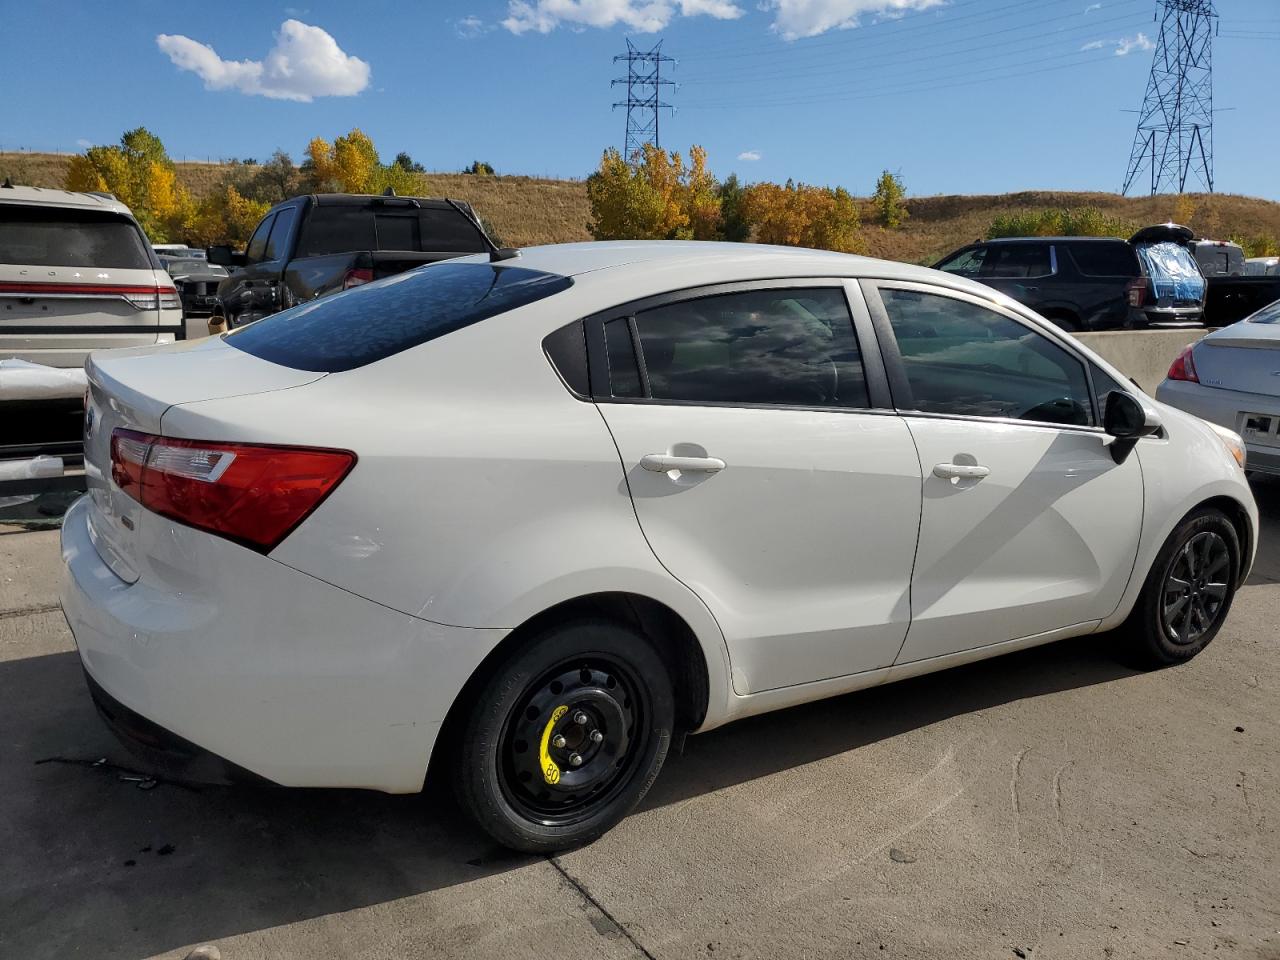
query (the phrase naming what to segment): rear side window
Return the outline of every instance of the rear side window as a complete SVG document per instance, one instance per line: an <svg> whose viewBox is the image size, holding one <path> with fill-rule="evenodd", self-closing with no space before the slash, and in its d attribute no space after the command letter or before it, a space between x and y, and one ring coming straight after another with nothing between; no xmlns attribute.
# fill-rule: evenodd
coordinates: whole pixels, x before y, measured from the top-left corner
<svg viewBox="0 0 1280 960"><path fill-rule="evenodd" d="M836 288L760 290L699 298L641 312L634 316L650 392L653 399L712 403L852 407L870 406L861 359L843 289Z"/></svg>
<svg viewBox="0 0 1280 960"><path fill-rule="evenodd" d="M296 256L307 257L366 250L448 252L484 252L488 249L473 224L457 210L425 206L419 209L404 205L371 204L366 206L342 205L322 205L313 207L303 226Z"/></svg>
<svg viewBox="0 0 1280 960"><path fill-rule="evenodd" d="M140 229L129 217L89 210L49 209L5 204L0 206L0 263L31 266L136 269L151 269L153 265Z"/></svg>
<svg viewBox="0 0 1280 960"><path fill-rule="evenodd" d="M1081 243L1069 245L1070 253L1081 273L1088 276L1111 277L1135 277L1139 275L1139 268L1136 255L1129 244L1122 242L1115 243Z"/></svg>
<svg viewBox="0 0 1280 960"><path fill-rule="evenodd" d="M559 293L573 285L570 277L496 264L445 262L398 275L274 314L225 336L227 343L264 360L296 369L321 372L338 372L361 367L488 318Z"/></svg>

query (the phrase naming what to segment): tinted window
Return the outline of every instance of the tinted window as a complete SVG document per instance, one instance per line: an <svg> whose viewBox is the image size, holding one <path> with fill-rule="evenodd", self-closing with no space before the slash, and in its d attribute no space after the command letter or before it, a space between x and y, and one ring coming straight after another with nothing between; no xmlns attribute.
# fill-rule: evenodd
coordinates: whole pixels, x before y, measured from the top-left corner
<svg viewBox="0 0 1280 960"><path fill-rule="evenodd" d="M334 253L369 250L453 252L483 252L488 249L469 220L452 208L445 209L425 206L420 209L400 204L390 205L372 204L367 206L339 205L313 207L306 219L298 245L298 257L320 256Z"/></svg>
<svg viewBox="0 0 1280 960"><path fill-rule="evenodd" d="M1097 407L1100 414L1105 408L1106 400L1109 394L1116 391L1127 392L1124 386L1095 364L1091 363L1090 370Z"/></svg>
<svg viewBox="0 0 1280 960"><path fill-rule="evenodd" d="M639 373L628 318L618 318L605 323L605 340L610 372L611 395L615 397L638 397L644 395Z"/></svg>
<svg viewBox="0 0 1280 960"><path fill-rule="evenodd" d="M558 293L572 285L571 278L527 269L499 265L445 262L405 273L301 305L257 321L225 336L228 343L264 360L302 370L336 372L363 366L485 319Z"/></svg>
<svg viewBox="0 0 1280 960"><path fill-rule="evenodd" d="M979 273L990 248L986 247L976 247L956 254L938 264L937 269L947 272L968 277L976 277Z"/></svg>
<svg viewBox="0 0 1280 960"><path fill-rule="evenodd" d="M1126 243L1121 241L1113 243L1077 243L1070 246L1070 252L1078 268L1083 275L1095 276L1136 277L1139 273L1138 261L1132 247Z"/></svg>
<svg viewBox="0 0 1280 960"><path fill-rule="evenodd" d="M1045 276L1053 272L1050 245L1041 243L1033 244L1000 244L990 246L984 262L978 276L997 278L1023 278Z"/></svg>
<svg viewBox="0 0 1280 960"><path fill-rule="evenodd" d="M248 262L253 263L261 261L266 248L267 241L274 216L269 214L258 226L251 237L246 249L246 258Z"/></svg>
<svg viewBox="0 0 1280 960"><path fill-rule="evenodd" d="M129 219L120 215L61 209L45 209L14 205L0 205L0 263L33 266L56 266L134 269L151 269L152 262L139 228Z"/></svg>
<svg viewBox="0 0 1280 960"><path fill-rule="evenodd" d="M266 261L273 261L286 257L288 252L288 242L290 231L296 215L295 208L290 207L280 210L276 215L262 259Z"/></svg>
<svg viewBox="0 0 1280 960"><path fill-rule="evenodd" d="M1248 322L1257 323L1280 324L1280 300L1276 300L1247 318Z"/></svg>
<svg viewBox="0 0 1280 960"><path fill-rule="evenodd" d="M635 319L652 397L660 399L709 402L861 407L869 406L862 364L843 290L836 288L762 290L709 297L672 304L639 313Z"/></svg>
<svg viewBox="0 0 1280 960"><path fill-rule="evenodd" d="M314 206L310 211L304 222L297 249L297 257L321 256L333 253L378 249L372 211L364 207L348 206Z"/></svg>
<svg viewBox="0 0 1280 960"><path fill-rule="evenodd" d="M881 289L881 296L899 347L912 398L894 398L903 407L937 413L1021 419L1086 426L1094 421L1084 366L1074 356L1035 331L981 306L943 296L902 290Z"/></svg>

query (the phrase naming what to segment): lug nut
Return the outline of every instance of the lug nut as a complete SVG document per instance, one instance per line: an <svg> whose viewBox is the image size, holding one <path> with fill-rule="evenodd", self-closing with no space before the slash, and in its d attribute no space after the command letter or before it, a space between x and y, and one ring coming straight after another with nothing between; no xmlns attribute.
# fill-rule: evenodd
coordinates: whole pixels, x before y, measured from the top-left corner
<svg viewBox="0 0 1280 960"><path fill-rule="evenodd" d="M570 765L576 767L582 765L583 759L581 755L577 753L570 754L569 761Z"/></svg>
<svg viewBox="0 0 1280 960"><path fill-rule="evenodd" d="M598 730L593 730L590 734L590 740L594 743L598 744L602 742L605 736Z"/></svg>
<svg viewBox="0 0 1280 960"><path fill-rule="evenodd" d="M566 738L562 735L556 735L552 740L552 745L557 748L564 748L566 745Z"/></svg>
<svg viewBox="0 0 1280 960"><path fill-rule="evenodd" d="M578 725L585 725L588 721L588 716L582 711L580 710L575 712L573 718L573 722Z"/></svg>

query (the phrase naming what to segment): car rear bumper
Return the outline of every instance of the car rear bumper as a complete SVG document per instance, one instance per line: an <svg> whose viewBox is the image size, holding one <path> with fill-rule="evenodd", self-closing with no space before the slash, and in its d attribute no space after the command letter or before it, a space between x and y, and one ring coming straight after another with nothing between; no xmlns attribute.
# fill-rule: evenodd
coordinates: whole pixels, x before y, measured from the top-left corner
<svg viewBox="0 0 1280 960"><path fill-rule="evenodd" d="M94 695L108 724L131 746L168 771L186 769L195 779L242 779L243 772L285 786L356 787L403 793L421 789L435 736L463 681L502 633L441 626L391 610L216 537L171 524L164 539L189 560L194 573L175 572L174 565L141 562L141 578L131 585L117 577L100 557L90 537L90 500L83 497L67 513L62 530L63 578L60 599ZM149 514L147 522L168 523Z"/></svg>
<svg viewBox="0 0 1280 960"><path fill-rule="evenodd" d="M1133 308L1131 312L1135 326L1170 326L1202 325L1204 321L1204 310L1202 305L1192 307L1153 307Z"/></svg>
<svg viewBox="0 0 1280 960"><path fill-rule="evenodd" d="M1157 388L1156 399L1206 420L1242 434L1245 440L1247 453L1246 470L1280 475L1280 446L1251 442L1244 432L1243 413L1265 414L1280 417L1280 398L1211 387L1192 382L1165 379Z"/></svg>

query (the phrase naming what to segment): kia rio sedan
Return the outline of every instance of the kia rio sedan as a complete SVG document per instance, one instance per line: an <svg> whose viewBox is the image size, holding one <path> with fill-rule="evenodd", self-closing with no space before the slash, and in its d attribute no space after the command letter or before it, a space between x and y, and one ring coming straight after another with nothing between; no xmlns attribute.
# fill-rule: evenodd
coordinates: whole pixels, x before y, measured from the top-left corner
<svg viewBox="0 0 1280 960"><path fill-rule="evenodd" d="M61 537L66 571L62 599L94 699L109 725L146 755L202 779L252 778L286 785L418 792L431 765L482 829L513 849L551 851L594 839L631 810L653 782L674 738L756 714L1044 643L1119 628L1115 643L1152 666L1187 662L1216 636L1254 557L1258 513L1244 477L1241 438L1143 396L1115 369L1047 322L991 288L929 269L829 253L748 245L625 242L554 246L447 261L291 309L219 338L93 355L85 432L90 492L68 512Z"/></svg>

